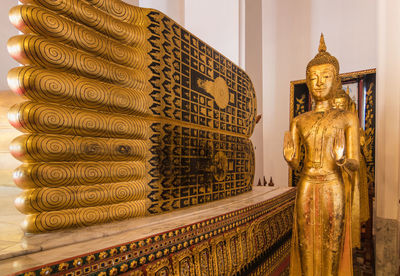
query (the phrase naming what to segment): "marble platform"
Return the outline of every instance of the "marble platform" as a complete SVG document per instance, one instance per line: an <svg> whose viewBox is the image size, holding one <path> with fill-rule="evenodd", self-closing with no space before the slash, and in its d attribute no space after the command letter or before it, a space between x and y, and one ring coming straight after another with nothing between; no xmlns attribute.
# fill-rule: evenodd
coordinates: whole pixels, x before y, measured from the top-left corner
<svg viewBox="0 0 400 276"><path fill-rule="evenodd" d="M252 191L238 196L159 215L133 219L116 223L93 226L82 229L76 229L45 234L33 235L24 235L18 226L23 219L23 215L19 214L12 204L13 199L19 192L17 188L6 187L7 192L1 194L0 199L2 211L0 215L0 275L7 275L45 264L100 250L143 238L198 222L252 205L274 198L290 190L292 188L260 187L255 186Z"/></svg>

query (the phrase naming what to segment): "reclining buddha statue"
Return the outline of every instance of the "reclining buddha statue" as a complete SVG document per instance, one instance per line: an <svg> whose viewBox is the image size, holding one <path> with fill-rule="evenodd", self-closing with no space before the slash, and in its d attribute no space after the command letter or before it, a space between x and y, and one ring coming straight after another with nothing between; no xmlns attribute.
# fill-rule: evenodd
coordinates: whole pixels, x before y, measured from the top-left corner
<svg viewBox="0 0 400 276"><path fill-rule="evenodd" d="M30 233L44 232L72 227L81 227L159 213L234 196L251 189L254 175L254 153L250 138L255 125L256 101L252 83L247 74L232 62L159 11L132 6L119 0L24 0L10 11L10 20L23 34L11 38L7 45L11 56L24 66L9 70L8 81L11 90L27 99L24 103L13 106L9 113L9 121L16 128L24 133L13 141L10 148L13 156L24 163L13 172L14 181L23 191L16 201L17 208L26 215L24 230Z"/></svg>

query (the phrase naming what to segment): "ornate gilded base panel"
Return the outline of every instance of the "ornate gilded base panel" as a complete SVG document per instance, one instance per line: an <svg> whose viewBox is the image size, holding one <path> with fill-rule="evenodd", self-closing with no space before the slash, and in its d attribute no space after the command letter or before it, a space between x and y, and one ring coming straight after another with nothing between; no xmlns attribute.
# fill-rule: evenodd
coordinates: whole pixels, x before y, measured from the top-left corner
<svg viewBox="0 0 400 276"><path fill-rule="evenodd" d="M250 266L242 275L262 276L266 275L277 276L289 276L290 249L291 243L291 238L286 237L275 245L276 249L269 250L259 257L259 261L253 266Z"/></svg>
<svg viewBox="0 0 400 276"><path fill-rule="evenodd" d="M295 191L291 190L269 200L258 203L254 205L176 229L117 246L49 264L31 270L19 272L14 275L50 275L45 272L61 275L213 275L229 275L238 274L247 275L251 272L253 276L260 272L273 275L277 271L284 271L288 263L287 259L289 252Z"/></svg>

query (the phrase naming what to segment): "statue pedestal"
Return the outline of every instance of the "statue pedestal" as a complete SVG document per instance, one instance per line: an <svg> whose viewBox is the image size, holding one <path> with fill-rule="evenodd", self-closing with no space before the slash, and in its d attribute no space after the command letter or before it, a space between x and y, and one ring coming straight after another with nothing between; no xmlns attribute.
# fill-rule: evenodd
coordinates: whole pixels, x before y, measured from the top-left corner
<svg viewBox="0 0 400 276"><path fill-rule="evenodd" d="M270 274L287 268L288 262L295 190L291 188L261 187L253 187L252 191L235 197L159 215L128 220L126 221L46 234L22 236L15 224L2 223L2 234L4 241L9 237L14 240L3 246L0 251L0 271L20 275L30 272L36 272L40 275L62 272L66 275L84 275L90 273L107 272L103 275L116 275L122 272L136 272L132 275L152 275L158 271L164 271L169 275L181 275L185 269L197 274L205 270L216 275L228 275L242 271L250 272L256 269ZM21 222L24 216L20 216Z"/></svg>

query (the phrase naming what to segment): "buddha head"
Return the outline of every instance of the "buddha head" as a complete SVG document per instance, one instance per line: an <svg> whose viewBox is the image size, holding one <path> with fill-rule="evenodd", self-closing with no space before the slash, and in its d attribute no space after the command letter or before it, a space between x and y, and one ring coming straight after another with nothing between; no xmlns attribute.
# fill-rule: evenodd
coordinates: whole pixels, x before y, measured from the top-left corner
<svg viewBox="0 0 400 276"><path fill-rule="evenodd" d="M333 108L342 110L351 111L352 111L352 100L349 95L347 90L347 92L346 93L343 89L339 89L341 90L338 90L336 95L332 100L332 102Z"/></svg>
<svg viewBox="0 0 400 276"><path fill-rule="evenodd" d="M324 40L323 34L321 34L319 49L318 54L308 63L306 73L306 79L307 85L313 100L317 101L322 101L329 100L334 97L336 92L340 86L339 69L339 64L337 59L333 56L326 52L326 46Z"/></svg>

